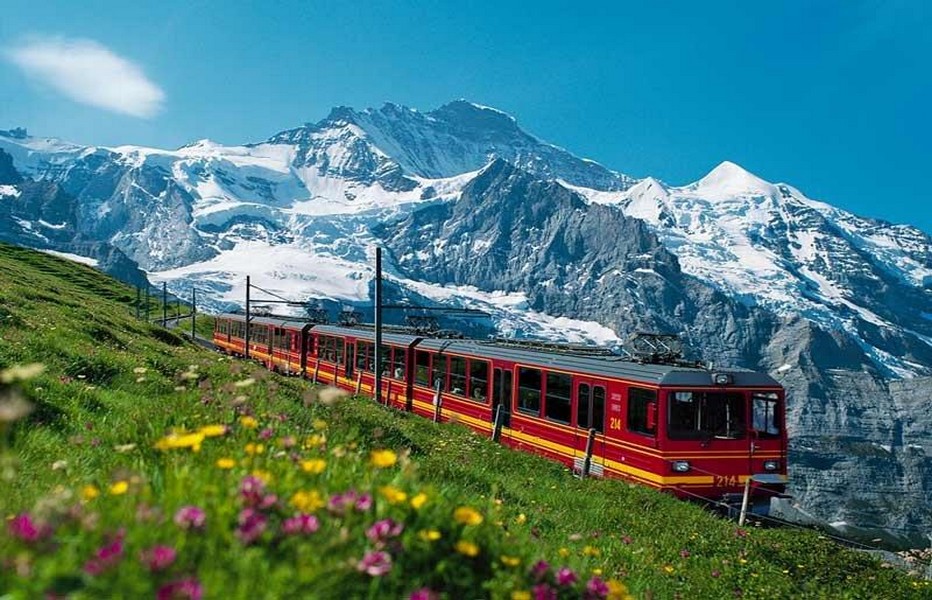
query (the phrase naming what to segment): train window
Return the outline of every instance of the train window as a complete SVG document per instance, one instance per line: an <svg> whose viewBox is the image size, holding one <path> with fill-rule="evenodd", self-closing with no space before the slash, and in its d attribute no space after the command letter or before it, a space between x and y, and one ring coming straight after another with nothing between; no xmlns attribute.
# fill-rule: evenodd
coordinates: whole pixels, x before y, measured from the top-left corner
<svg viewBox="0 0 932 600"><path fill-rule="evenodd" d="M632 387L629 389L628 402L628 427L629 431L652 436L656 435L656 431L655 416L650 413L655 410L657 397L656 391Z"/></svg>
<svg viewBox="0 0 932 600"><path fill-rule="evenodd" d="M469 389L470 397L474 400L485 403L487 397L488 381L488 363L484 361L474 360L470 360L469 365L469 379L470 385Z"/></svg>
<svg viewBox="0 0 932 600"><path fill-rule="evenodd" d="M572 383L570 375L559 373L547 373L546 380L545 409L545 414L548 419L564 423L569 424L571 420L571 389Z"/></svg>
<svg viewBox="0 0 932 600"><path fill-rule="evenodd" d="M590 417L591 389L589 385L584 383L580 383L577 390L577 410L576 421L577 427L588 429L591 424Z"/></svg>
<svg viewBox="0 0 932 600"><path fill-rule="evenodd" d="M530 414L539 415L541 406L541 388L542 378L540 370L523 367L519 367L518 374L518 410Z"/></svg>
<svg viewBox="0 0 932 600"><path fill-rule="evenodd" d="M592 415L591 428L596 429L599 433L604 433L605 407L605 388L601 386L594 386L592 393L592 406L591 417Z"/></svg>
<svg viewBox="0 0 932 600"><path fill-rule="evenodd" d="M744 438L745 433L745 416L746 404L743 394L731 392L727 393L692 391L676 391L669 394L668 405L668 434L671 439L709 439L713 438L732 439Z"/></svg>
<svg viewBox="0 0 932 600"><path fill-rule="evenodd" d="M432 358L431 385L436 389L439 383L441 391L448 391L446 387L447 359L447 355L438 354L434 354Z"/></svg>
<svg viewBox="0 0 932 600"><path fill-rule="evenodd" d="M335 351L335 362L338 364L343 364L344 354L344 339L335 337L333 339Z"/></svg>
<svg viewBox="0 0 932 600"><path fill-rule="evenodd" d="M449 362L450 393L462 396L466 396L467 392L467 363L465 358L454 356L450 356Z"/></svg>
<svg viewBox="0 0 932 600"><path fill-rule="evenodd" d="M385 377L391 376L390 366L391 364L391 354L392 350L391 347L384 345L380 347L380 353L379 360L381 364L381 368L382 376ZM377 368L374 354L373 355L373 369Z"/></svg>
<svg viewBox="0 0 932 600"><path fill-rule="evenodd" d="M764 437L777 437L780 433L780 425L778 408L779 398L776 393L771 393L755 392L752 396L752 426L759 436Z"/></svg>
<svg viewBox="0 0 932 600"><path fill-rule="evenodd" d="M360 341L356 341L356 360L355 364L357 369L372 372L372 358L373 346L371 343Z"/></svg>
<svg viewBox="0 0 932 600"><path fill-rule="evenodd" d="M406 360L405 362L406 352L403 348L393 347L393 350L391 362L392 377L398 380L405 380L406 368Z"/></svg>
<svg viewBox="0 0 932 600"><path fill-rule="evenodd" d="M425 351L416 351L415 378L415 383L424 386L430 386L430 379L429 375L430 371L430 354Z"/></svg>

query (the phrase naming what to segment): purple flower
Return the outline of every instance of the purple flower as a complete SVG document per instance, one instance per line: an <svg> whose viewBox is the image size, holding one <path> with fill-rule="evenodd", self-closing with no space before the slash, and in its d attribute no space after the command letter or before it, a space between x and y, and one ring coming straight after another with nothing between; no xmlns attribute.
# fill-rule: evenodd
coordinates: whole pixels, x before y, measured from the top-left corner
<svg viewBox="0 0 932 600"><path fill-rule="evenodd" d="M158 589L156 596L157 600L201 600L203 597L203 589L200 583L194 578L189 578L168 583Z"/></svg>
<svg viewBox="0 0 932 600"><path fill-rule="evenodd" d="M381 551L368 552L357 564L357 569L373 577L376 577L384 575L391 571L392 565L391 557L387 552Z"/></svg>
<svg viewBox="0 0 932 600"><path fill-rule="evenodd" d="M88 575L97 576L117 564L122 557L124 550L123 542L124 534L121 530L110 543L106 544L97 550L94 555L84 565L83 569Z"/></svg>
<svg viewBox="0 0 932 600"><path fill-rule="evenodd" d="M681 559L682 558L687 558L692 554L686 549L682 549L680 552Z"/></svg>
<svg viewBox="0 0 932 600"><path fill-rule="evenodd" d="M264 484L261 480L256 477L250 475L242 479L240 486L239 493L245 506L255 506L260 504L263 500Z"/></svg>
<svg viewBox="0 0 932 600"><path fill-rule="evenodd" d="M177 552L171 547L163 545L157 545L145 550L140 553L140 561L152 572L163 571L176 561Z"/></svg>
<svg viewBox="0 0 932 600"><path fill-rule="evenodd" d="M328 510L333 514L342 516L348 507L354 506L360 496L352 489L340 494L334 494L328 501Z"/></svg>
<svg viewBox="0 0 932 600"><path fill-rule="evenodd" d="M174 521L181 529L198 530L203 529L206 519L206 514L204 510L194 505L188 505L180 508L176 513L174 517Z"/></svg>
<svg viewBox="0 0 932 600"><path fill-rule="evenodd" d="M573 586L578 580L577 576L574 571L567 567L562 567L557 571L556 578L557 584L560 586Z"/></svg>
<svg viewBox="0 0 932 600"><path fill-rule="evenodd" d="M368 493L364 493L357 498L355 503L355 507L357 511L361 512L365 512L371 509L372 505L372 496Z"/></svg>
<svg viewBox="0 0 932 600"><path fill-rule="evenodd" d="M540 560L532 566L531 570L531 574L535 581L539 581L543 579L548 574L550 570L550 564L543 560Z"/></svg>
<svg viewBox="0 0 932 600"><path fill-rule="evenodd" d="M532 588L534 600L557 600L557 592L545 583L540 583Z"/></svg>
<svg viewBox="0 0 932 600"><path fill-rule="evenodd" d="M34 521L28 513L20 513L7 523L8 532L13 537L25 542L30 543L37 542L52 534L52 529L47 525L41 525Z"/></svg>
<svg viewBox="0 0 932 600"><path fill-rule="evenodd" d="M390 519L386 519L375 522L366 532L366 536L378 547L384 544L388 539L396 537L403 531L404 527L403 523L397 523Z"/></svg>
<svg viewBox="0 0 932 600"><path fill-rule="evenodd" d="M263 514L252 508L245 508L240 512L238 520L238 526L235 533L238 539L243 543L248 545L256 541L262 534L265 530L267 525L267 519Z"/></svg>
<svg viewBox="0 0 932 600"><path fill-rule="evenodd" d="M410 594L409 600L438 600L439 597L436 592L426 587L415 591Z"/></svg>
<svg viewBox="0 0 932 600"><path fill-rule="evenodd" d="M586 592L585 597L589 599L602 599L607 598L610 590L605 582L598 577L593 577L588 582L586 586Z"/></svg>
<svg viewBox="0 0 932 600"><path fill-rule="evenodd" d="M286 535L309 534L316 532L319 528L320 524L316 516L308 514L300 514L296 516L285 520L282 526L282 530Z"/></svg>
<svg viewBox="0 0 932 600"><path fill-rule="evenodd" d="M267 440L269 439L273 436L274 432L271 428L264 428L259 434L259 438L262 440Z"/></svg>

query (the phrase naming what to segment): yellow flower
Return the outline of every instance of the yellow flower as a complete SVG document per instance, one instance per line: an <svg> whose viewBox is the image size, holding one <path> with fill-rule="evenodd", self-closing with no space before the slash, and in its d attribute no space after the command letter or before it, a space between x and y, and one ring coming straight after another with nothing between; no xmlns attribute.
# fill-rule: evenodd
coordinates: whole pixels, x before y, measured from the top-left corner
<svg viewBox="0 0 932 600"><path fill-rule="evenodd" d="M570 550L564 547L562 547L558 550L558 553L561 557L565 558L571 555Z"/></svg>
<svg viewBox="0 0 932 600"><path fill-rule="evenodd" d="M236 464L232 458L221 458L216 461L216 466L221 469L225 469L226 470L234 468Z"/></svg>
<svg viewBox="0 0 932 600"><path fill-rule="evenodd" d="M155 445L155 449L163 450L187 448L191 448L195 452L199 452L203 441L205 437L203 433L185 433L172 433L157 441Z"/></svg>
<svg viewBox="0 0 932 600"><path fill-rule="evenodd" d="M128 492L129 486L128 482L124 480L120 480L112 484L109 489L109 493L112 495L122 495Z"/></svg>
<svg viewBox="0 0 932 600"><path fill-rule="evenodd" d="M511 600L531 600L532 597L530 592L522 590L518 591L513 591L511 595Z"/></svg>
<svg viewBox="0 0 932 600"><path fill-rule="evenodd" d="M418 537L422 540L428 542L432 542L440 539L441 535L439 531L432 529L428 530L422 530L418 532Z"/></svg>
<svg viewBox="0 0 932 600"><path fill-rule="evenodd" d="M607 598L609 600L628 600L631 596L627 587L620 581L615 579L611 579L606 582L609 592Z"/></svg>
<svg viewBox="0 0 932 600"><path fill-rule="evenodd" d="M311 513L327 505L320 493L316 490L305 491L300 490L295 492L290 501L291 505L303 513Z"/></svg>
<svg viewBox="0 0 932 600"><path fill-rule="evenodd" d="M319 419L315 419L313 422L313 427L315 430L322 431L326 429L327 427L327 422L323 420Z"/></svg>
<svg viewBox="0 0 932 600"><path fill-rule="evenodd" d="M84 486L81 490L80 494L83 501L87 502L99 496L100 492L98 488L91 484L89 484Z"/></svg>
<svg viewBox="0 0 932 600"><path fill-rule="evenodd" d="M474 526L483 523L483 516L477 511L470 507L463 506L456 509L453 515L455 521L461 524Z"/></svg>
<svg viewBox="0 0 932 600"><path fill-rule="evenodd" d="M379 488L380 494L385 498L388 503L393 505L405 502L407 499L407 494L396 487L390 486L383 486Z"/></svg>
<svg viewBox="0 0 932 600"><path fill-rule="evenodd" d="M385 449L383 450L378 450L370 452L370 465L377 468L386 468L395 465L397 461L397 454L393 451L389 449Z"/></svg>
<svg viewBox="0 0 932 600"><path fill-rule="evenodd" d="M601 576L603 572L604 571L600 568L595 568L590 572L595 576Z"/></svg>
<svg viewBox="0 0 932 600"><path fill-rule="evenodd" d="M253 417L248 415L240 417L239 421L242 426L249 429L254 429L258 427L258 421Z"/></svg>
<svg viewBox="0 0 932 600"><path fill-rule="evenodd" d="M674 567L670 565L665 565L663 568L666 573L671 574L675 571Z"/></svg>
<svg viewBox="0 0 932 600"><path fill-rule="evenodd" d="M423 505L427 503L429 497L424 493L419 493L410 499L410 504L415 510L419 510Z"/></svg>
<svg viewBox="0 0 932 600"><path fill-rule="evenodd" d="M741 564L745 564L748 562L747 559L743 558L739 558L738 562Z"/></svg>
<svg viewBox="0 0 932 600"><path fill-rule="evenodd" d="M319 459L311 459L303 461L300 464L303 471L312 474L320 474L325 470L327 462L325 460L317 458Z"/></svg>
<svg viewBox="0 0 932 600"><path fill-rule="evenodd" d="M304 445L305 449L308 449L320 446L325 442L325 437L319 434L314 434L307 438Z"/></svg>
<svg viewBox="0 0 932 600"><path fill-rule="evenodd" d="M208 425L200 428L197 432L207 437L216 437L225 435L227 431L227 427L224 425Z"/></svg>
<svg viewBox="0 0 932 600"><path fill-rule="evenodd" d="M265 446L262 444L248 443L244 448L247 455L256 455L263 454L265 450Z"/></svg>
<svg viewBox="0 0 932 600"><path fill-rule="evenodd" d="M480 550L478 546L471 542L464 540L459 540L455 546L455 550L459 553L469 557L474 557L478 555Z"/></svg>
<svg viewBox="0 0 932 600"><path fill-rule="evenodd" d="M601 552L599 549L588 545L583 548L582 553L585 556L599 556Z"/></svg>
<svg viewBox="0 0 932 600"><path fill-rule="evenodd" d="M503 564L509 567L517 567L520 563L520 558L505 555L501 555L500 559Z"/></svg>
<svg viewBox="0 0 932 600"><path fill-rule="evenodd" d="M527 522L527 518L526 516L523 512L516 517L515 522L520 525L522 525Z"/></svg>
<svg viewBox="0 0 932 600"><path fill-rule="evenodd" d="M38 363L30 363L30 364L14 366L6 370L0 371L0 382L7 384L31 379L41 374L46 370L45 365Z"/></svg>

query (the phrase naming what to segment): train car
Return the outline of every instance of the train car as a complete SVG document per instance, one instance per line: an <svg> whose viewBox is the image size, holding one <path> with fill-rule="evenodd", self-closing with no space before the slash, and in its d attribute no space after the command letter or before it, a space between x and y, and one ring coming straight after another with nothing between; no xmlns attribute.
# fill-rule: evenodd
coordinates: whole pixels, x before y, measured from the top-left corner
<svg viewBox="0 0 932 600"><path fill-rule="evenodd" d="M309 353L308 345L310 340L308 333L313 324L300 320L277 317L251 317L249 331L249 357L262 363L269 369L286 374L303 375L306 370L305 360ZM246 333L245 318L242 314L229 313L216 316L213 342L217 348L234 355L245 356Z"/></svg>
<svg viewBox="0 0 932 600"><path fill-rule="evenodd" d="M739 502L746 484L751 484L753 511L766 512L771 498L783 495L786 483L787 440L784 422L785 402L784 389L766 374L743 370L713 370L680 364L644 364L585 348L433 338L387 332L383 337L383 402L433 419L458 421L485 435L492 435L499 414L499 439L508 446L546 456L578 471L584 468L592 475L624 478L684 497L731 503ZM374 387L374 333L371 328L314 325L256 318L259 327L279 327L288 332L303 332L302 373L316 381L371 395ZM234 315L218 326L218 347L241 355L242 315ZM251 345L251 356L258 360L275 359L271 346Z"/></svg>

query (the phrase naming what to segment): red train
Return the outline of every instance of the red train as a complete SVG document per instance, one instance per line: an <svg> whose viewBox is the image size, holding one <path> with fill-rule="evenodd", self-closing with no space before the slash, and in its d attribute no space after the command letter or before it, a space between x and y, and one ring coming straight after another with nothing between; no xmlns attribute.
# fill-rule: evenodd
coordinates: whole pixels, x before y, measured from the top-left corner
<svg viewBox="0 0 932 600"><path fill-rule="evenodd" d="M784 389L767 374L740 370L717 370L666 364L644 364L612 356L582 355L493 342L425 337L389 332L383 335L383 402L428 417L462 422L482 434L491 435L500 406L500 441L506 445L547 456L579 471L585 467L592 475L624 478L682 496L739 503L747 480L751 479L753 510L766 513L771 498L782 495L786 486L787 446ZM250 324L249 356L282 373L298 375L353 391L374 393L374 331L361 327L341 327L280 318L252 317ZM214 338L217 348L234 355L245 355L245 319L243 314L224 314L217 317Z"/></svg>

